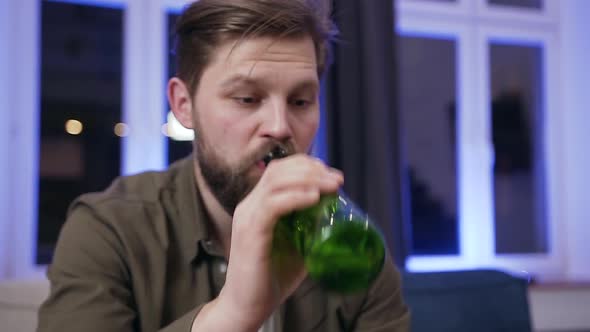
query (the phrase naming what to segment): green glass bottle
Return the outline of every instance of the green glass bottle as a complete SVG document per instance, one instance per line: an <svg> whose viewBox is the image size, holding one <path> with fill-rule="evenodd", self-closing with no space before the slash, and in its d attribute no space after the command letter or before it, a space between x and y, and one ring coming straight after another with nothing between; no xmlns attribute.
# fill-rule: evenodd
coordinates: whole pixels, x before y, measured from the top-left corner
<svg viewBox="0 0 590 332"><path fill-rule="evenodd" d="M383 265L385 254L385 248L383 238L370 221L367 216L342 194L323 195L318 205L294 212L284 217L276 224L273 243L273 252L275 260L287 257L284 253L294 249L303 257L305 266L311 278L317 281L324 289L340 293L350 293L363 290L370 286L381 270Z"/></svg>

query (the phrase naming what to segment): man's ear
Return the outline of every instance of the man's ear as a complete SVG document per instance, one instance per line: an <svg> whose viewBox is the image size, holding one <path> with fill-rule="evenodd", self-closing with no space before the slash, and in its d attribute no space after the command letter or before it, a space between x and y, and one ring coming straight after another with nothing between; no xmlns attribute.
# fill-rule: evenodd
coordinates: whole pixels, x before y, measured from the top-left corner
<svg viewBox="0 0 590 332"><path fill-rule="evenodd" d="M193 129L193 106L191 96L185 83L181 79L174 77L169 80L167 87L167 94L170 108L174 115L181 125L188 129Z"/></svg>

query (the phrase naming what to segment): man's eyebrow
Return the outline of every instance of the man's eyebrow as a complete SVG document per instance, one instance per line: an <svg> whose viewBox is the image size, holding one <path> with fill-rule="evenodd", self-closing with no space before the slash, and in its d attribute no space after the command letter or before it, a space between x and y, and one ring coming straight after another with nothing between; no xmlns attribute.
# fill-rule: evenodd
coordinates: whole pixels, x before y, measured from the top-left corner
<svg viewBox="0 0 590 332"><path fill-rule="evenodd" d="M229 89L235 86L243 85L256 87L261 85L264 83L249 76L241 74L236 74L222 81L220 85L222 89ZM299 91L311 89L312 90L319 90L319 84L317 80L309 78L301 81L295 84L292 90L295 91Z"/></svg>
<svg viewBox="0 0 590 332"><path fill-rule="evenodd" d="M225 89L230 88L233 86L244 84L242 85L251 85L255 86L259 84L258 82L250 77L246 76L242 74L238 74L236 75L230 76L230 77L222 81L221 86L221 87Z"/></svg>
<svg viewBox="0 0 590 332"><path fill-rule="evenodd" d="M312 79L308 79L297 83L294 87L293 91L311 90L315 91L319 90L319 84L317 80Z"/></svg>

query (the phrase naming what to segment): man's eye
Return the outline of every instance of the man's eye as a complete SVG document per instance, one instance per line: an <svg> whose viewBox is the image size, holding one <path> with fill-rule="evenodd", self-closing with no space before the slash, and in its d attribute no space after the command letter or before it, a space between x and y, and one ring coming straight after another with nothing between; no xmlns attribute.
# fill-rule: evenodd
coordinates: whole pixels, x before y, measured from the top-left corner
<svg viewBox="0 0 590 332"><path fill-rule="evenodd" d="M233 97L234 100L240 104L245 105L252 105L257 103L261 100L259 98L250 96L245 96L241 97Z"/></svg>
<svg viewBox="0 0 590 332"><path fill-rule="evenodd" d="M294 106L301 108L303 108L308 106L312 103L311 102L305 99L296 99L291 102Z"/></svg>

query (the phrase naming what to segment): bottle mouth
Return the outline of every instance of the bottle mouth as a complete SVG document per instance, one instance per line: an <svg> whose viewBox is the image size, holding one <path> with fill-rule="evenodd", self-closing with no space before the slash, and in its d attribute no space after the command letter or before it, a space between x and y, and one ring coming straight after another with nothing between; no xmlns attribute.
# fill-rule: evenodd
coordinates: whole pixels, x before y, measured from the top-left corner
<svg viewBox="0 0 590 332"><path fill-rule="evenodd" d="M288 154L287 149L281 146L277 145L271 150L266 154L262 160L266 167L273 160L283 158L287 156Z"/></svg>

